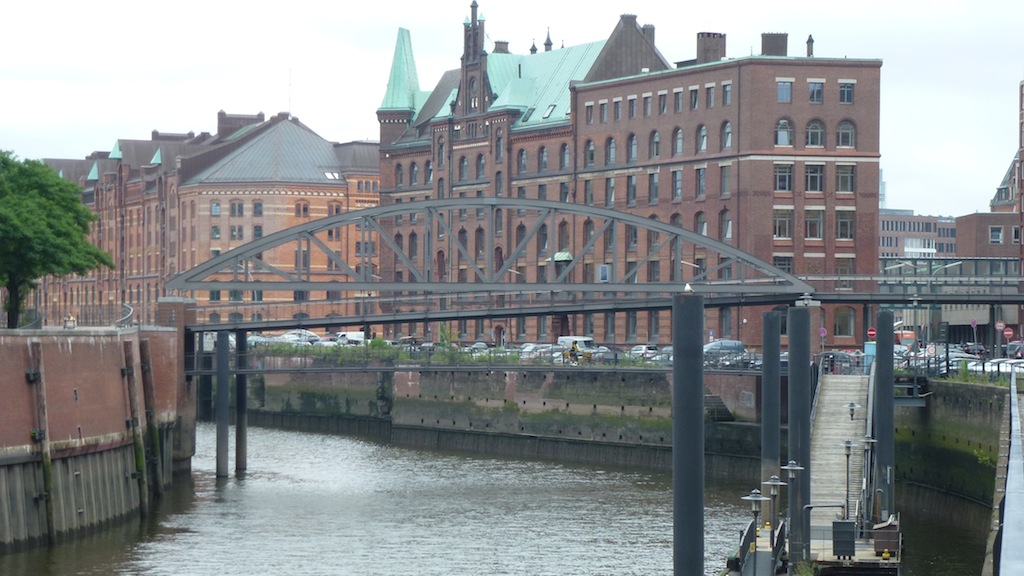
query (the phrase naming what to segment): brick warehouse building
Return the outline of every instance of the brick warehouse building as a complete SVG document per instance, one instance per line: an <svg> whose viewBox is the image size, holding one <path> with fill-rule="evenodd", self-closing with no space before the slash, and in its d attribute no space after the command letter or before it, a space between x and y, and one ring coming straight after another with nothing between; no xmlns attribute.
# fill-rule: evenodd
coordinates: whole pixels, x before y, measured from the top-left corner
<svg viewBox="0 0 1024 576"><path fill-rule="evenodd" d="M252 240L313 219L378 205L377 142L333 143L325 140L286 112L267 119L262 115L236 115L219 112L217 134L168 134L154 131L150 140L118 140L110 152L98 152L83 160L46 159L46 163L66 178L83 185L83 202L95 211L99 219L93 226L91 240L113 256L116 269L91 271L88 275L45 279L30 298L29 308L38 309L47 323L58 323L67 312L83 323L108 324L123 315L122 304L132 307L132 322L153 322L157 298L168 295L163 284L175 275ZM208 322L288 318L296 315L323 316L353 312L339 294L232 292L186 293L200 304L198 320ZM333 230L322 239L349 262L357 262L363 247L351 230L336 235ZM333 272L324 253L309 253L312 273L330 276ZM291 263L296 256L290 250L263 256L271 264Z"/></svg>
<svg viewBox="0 0 1024 576"><path fill-rule="evenodd" d="M381 203L386 204L436 198L511 195L602 206L679 225L723 241L805 278L821 290L873 290L837 276L875 274L878 266L878 231L880 59L817 58L809 37L806 56L788 56L786 34L763 34L761 55L727 58L725 34L699 33L696 59L673 64L656 49L654 25L639 25L635 16L623 15L607 39L553 50L549 37L541 51L512 55L508 42L496 41L489 51L485 46L485 23L475 1L463 29L464 45L460 68L445 72L431 91L419 90L409 33L400 29L387 90L378 114L381 131ZM559 334L581 325L617 343L670 341L668 313L626 320L598 317L556 328ZM709 311L708 336L760 341L760 309ZM862 336L859 309L827 307L821 320L830 346L855 346ZM545 333L545 318L507 327L510 340L533 340ZM461 339L485 339L492 330L458 325ZM506 231L526 223L509 213L502 225ZM689 256L701 268L712 266L699 251ZM380 263L383 276L397 273L384 257ZM392 232L399 238L411 232L398 223ZM468 222L469 235L483 223ZM601 324L615 322L613 331Z"/></svg>

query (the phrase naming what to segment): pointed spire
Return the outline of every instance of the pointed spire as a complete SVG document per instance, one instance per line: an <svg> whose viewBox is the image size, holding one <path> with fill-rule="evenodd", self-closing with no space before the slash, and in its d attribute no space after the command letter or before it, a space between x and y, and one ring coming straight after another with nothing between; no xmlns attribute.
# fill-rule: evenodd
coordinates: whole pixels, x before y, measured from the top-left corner
<svg viewBox="0 0 1024 576"><path fill-rule="evenodd" d="M417 95L420 91L415 63L412 49L410 31L400 27L397 40L386 93L380 108L382 110L402 110L415 111Z"/></svg>
<svg viewBox="0 0 1024 576"><path fill-rule="evenodd" d="M553 44L553 43L550 36L550 28L548 28L547 31L547 37L544 43L545 50L546 51L544 52L551 51Z"/></svg>
<svg viewBox="0 0 1024 576"><path fill-rule="evenodd" d="M535 38L530 49L530 54L536 54L538 50L537 46L536 45Z"/></svg>

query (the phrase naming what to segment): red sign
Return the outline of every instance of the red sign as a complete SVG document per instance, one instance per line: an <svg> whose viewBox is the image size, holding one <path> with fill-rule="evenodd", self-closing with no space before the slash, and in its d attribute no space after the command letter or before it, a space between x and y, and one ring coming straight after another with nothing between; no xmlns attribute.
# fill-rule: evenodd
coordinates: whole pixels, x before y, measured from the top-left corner
<svg viewBox="0 0 1024 576"><path fill-rule="evenodd" d="M1003 331L1003 336L1004 334L1005 338L1009 340L1013 337L1013 329L1009 327L1006 327Z"/></svg>
<svg viewBox="0 0 1024 576"><path fill-rule="evenodd" d="M874 327L870 327L867 331L867 337L872 340L876 339L877 334L876 330Z"/></svg>

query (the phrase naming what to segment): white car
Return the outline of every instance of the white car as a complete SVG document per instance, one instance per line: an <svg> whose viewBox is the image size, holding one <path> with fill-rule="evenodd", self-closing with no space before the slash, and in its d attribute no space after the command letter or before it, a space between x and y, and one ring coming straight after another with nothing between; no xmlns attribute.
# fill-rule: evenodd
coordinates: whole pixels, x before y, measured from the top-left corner
<svg viewBox="0 0 1024 576"><path fill-rule="evenodd" d="M302 329L294 329L288 331L281 335L282 338L292 343L303 344L313 344L321 340L320 336L308 330Z"/></svg>
<svg viewBox="0 0 1024 576"><path fill-rule="evenodd" d="M653 344L640 344L632 347L627 353L628 356L635 359L651 359L660 353L659 348Z"/></svg>

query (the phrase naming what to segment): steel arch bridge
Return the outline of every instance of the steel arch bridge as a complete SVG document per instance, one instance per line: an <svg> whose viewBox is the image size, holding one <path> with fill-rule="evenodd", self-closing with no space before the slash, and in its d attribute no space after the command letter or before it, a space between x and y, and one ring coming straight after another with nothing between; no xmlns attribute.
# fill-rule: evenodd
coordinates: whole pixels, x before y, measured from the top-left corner
<svg viewBox="0 0 1024 576"><path fill-rule="evenodd" d="M493 293L540 289L582 293L595 292L636 293L669 295L689 291L709 295L742 294L801 294L814 291L806 282L734 247L668 222L602 208L550 201L504 198L456 198L404 203L352 211L285 229L228 251L169 280L168 290L339 291L349 293ZM359 250L356 263L348 262L331 246L330 234L338 238L357 238L366 245L379 245L379 251ZM464 270L462 279L454 278L451 269ZM715 262L710 265L697 265L691 261ZM468 232L473 227L473 243Z"/></svg>

